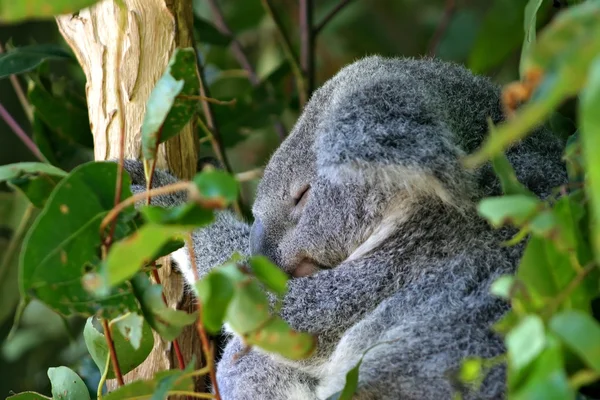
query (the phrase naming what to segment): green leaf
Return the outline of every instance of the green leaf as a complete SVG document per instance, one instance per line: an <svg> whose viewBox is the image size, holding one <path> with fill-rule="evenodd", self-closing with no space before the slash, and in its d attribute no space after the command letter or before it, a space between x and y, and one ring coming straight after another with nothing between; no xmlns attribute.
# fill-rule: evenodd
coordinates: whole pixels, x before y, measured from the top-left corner
<svg viewBox="0 0 600 400"><path fill-rule="evenodd" d="M268 288L275 293L281 296L287 292L287 282L289 278L288 275L272 263L265 257L260 256L250 258L249 263L255 276Z"/></svg>
<svg viewBox="0 0 600 400"><path fill-rule="evenodd" d="M492 284L490 288L490 293L496 296L506 299L510 299L511 295L511 291L513 287L515 281L515 277L511 275L503 275L496 279Z"/></svg>
<svg viewBox="0 0 600 400"><path fill-rule="evenodd" d="M148 324L144 323L141 329L139 346L136 350L128 339L117 329L111 329L112 337L119 364L123 375L140 365L149 355L154 345L154 340L151 329ZM107 360L109 356L109 350L104 333L100 331L95 327L91 316L86 323L83 334L88 351L101 372L104 371ZM109 364L108 379L114 379L115 377L111 364Z"/></svg>
<svg viewBox="0 0 600 400"><path fill-rule="evenodd" d="M478 34L467 64L475 72L484 72L504 61L509 54L520 45L522 34L518 27L522 24L523 16L523 7L521 2L517 2L501 0L495 0L486 15Z"/></svg>
<svg viewBox="0 0 600 400"><path fill-rule="evenodd" d="M183 49L176 49L163 75L159 80L151 93L146 105L146 112L142 126L142 146L144 158L148 160L154 159L158 144L162 143L178 134L188 122L194 114L198 100L182 98L176 96L199 96L199 82L196 67L196 54L193 48L185 48Z"/></svg>
<svg viewBox="0 0 600 400"><path fill-rule="evenodd" d="M483 360L480 358L467 358L462 362L459 374L461 381L465 383L472 383L476 382L481 379L482 374L483 370Z"/></svg>
<svg viewBox="0 0 600 400"><path fill-rule="evenodd" d="M105 294L109 291L111 287L118 285L131 278L143 267L148 265L157 258L159 252L165 244L174 239L180 237L183 232L181 228L176 226L172 226L149 224L145 224L138 230L128 237L112 245L110 250L106 258L102 263L99 273L104 284L97 287L98 293Z"/></svg>
<svg viewBox="0 0 600 400"><path fill-rule="evenodd" d="M141 209L140 211L146 220L151 223L163 225L176 225L187 228L204 226L210 224L214 219L214 214L213 210L200 207L197 203L187 203L182 205L167 209L156 206L148 206Z"/></svg>
<svg viewBox="0 0 600 400"><path fill-rule="evenodd" d="M565 400L574 399L575 395L573 390L570 386L563 365L562 349L555 338L548 336L546 348L542 351L537 359L533 364L527 378L521 386L508 397L517 400Z"/></svg>
<svg viewBox="0 0 600 400"><path fill-rule="evenodd" d="M536 39L537 14L539 9L543 2L543 0L529 0L525 8L524 23L524 29L525 35L524 37L521 55L521 60L526 59L532 45L535 43ZM520 64L520 71L522 78L524 75L523 66Z"/></svg>
<svg viewBox="0 0 600 400"><path fill-rule="evenodd" d="M84 103L76 99L72 93L65 89L56 90L57 93L47 89L41 82L40 78L34 78L29 86L28 94L28 98L35 111L35 116L42 120L44 123L57 137L54 141L61 141L72 146L75 144L90 148L93 146L93 136L91 132L88 111ZM57 86L61 82L56 82Z"/></svg>
<svg viewBox="0 0 600 400"><path fill-rule="evenodd" d="M277 317L272 317L267 323L263 323L259 328L245 335L244 338L248 344L257 346L267 351L276 353L289 359L296 360L307 358L312 354L316 347L317 341L315 337L307 333L299 332L292 329L287 322ZM235 320L231 319L228 322L232 325Z"/></svg>
<svg viewBox="0 0 600 400"><path fill-rule="evenodd" d="M221 273L216 269L201 280L195 284L196 293L201 302L203 308L202 317L202 321L205 327L210 333L215 334L219 332L225 318L229 304L234 294L234 288L232 283L227 276Z"/></svg>
<svg viewBox="0 0 600 400"><path fill-rule="evenodd" d="M48 164L35 162L25 162L23 163L11 164L0 167L0 181L7 181L14 187L23 193L35 207L42 208L50 195L54 188L67 173L59 169Z"/></svg>
<svg viewBox="0 0 600 400"><path fill-rule="evenodd" d="M189 325L195 322L197 318L197 313L189 314L183 311L171 309L164 304L162 297L162 285L152 285L148 277L143 273L139 273L134 276L131 282L136 297L140 304L141 310L146 320L154 330L158 332L164 340L171 341L178 337L184 327Z"/></svg>
<svg viewBox="0 0 600 400"><path fill-rule="evenodd" d="M52 400L51 398L47 397L35 392L24 392L17 394L7 397L6 400Z"/></svg>
<svg viewBox="0 0 600 400"><path fill-rule="evenodd" d="M581 134L581 143L584 155L586 175L586 191L590 199L591 211L593 223L591 225L591 241L593 245L596 260L600 260L600 164L597 159L596 149L600 148L600 115L598 111L600 104L600 56L594 62L590 72L587 85L581 94L579 104L579 115Z"/></svg>
<svg viewBox="0 0 600 400"><path fill-rule="evenodd" d="M52 385L52 390L53 400L83 400L90 399L89 392L84 382L76 373L67 367L62 366L55 368L49 368L47 373Z"/></svg>
<svg viewBox="0 0 600 400"><path fill-rule="evenodd" d="M519 370L525 367L535 359L544 348L546 341L545 331L543 322L540 317L533 315L528 315L513 329L507 335L505 341L508 353L509 365L512 369Z"/></svg>
<svg viewBox="0 0 600 400"><path fill-rule="evenodd" d="M131 345L135 350L139 350L143 334L143 329L145 326L143 317L137 313L131 312L122 317L117 319L114 324L117 328L121 334Z"/></svg>
<svg viewBox="0 0 600 400"><path fill-rule="evenodd" d="M516 174L510 163L504 154L499 154L492 159L492 165L494 170L500 181L503 192L506 195L520 195L535 196L525 186L518 181Z"/></svg>
<svg viewBox="0 0 600 400"><path fill-rule="evenodd" d="M33 70L40 65L43 61L52 59L61 60L73 60L72 55L61 46L50 44L39 44L14 48L0 55L0 79L7 77L14 74L19 74ZM4 0L0 0L0 8L2 3Z"/></svg>
<svg viewBox="0 0 600 400"><path fill-rule="evenodd" d="M214 202L217 208L223 208L236 201L238 194L238 183L231 175L226 172L218 170L211 170L202 172L196 175L193 180L202 198Z"/></svg>
<svg viewBox="0 0 600 400"><path fill-rule="evenodd" d="M242 280L235 282L234 286L235 294L229 305L227 316L227 320L234 331L240 335L244 335L255 331L265 324L270 319L269 304L265 293L254 279L249 276Z"/></svg>
<svg viewBox="0 0 600 400"><path fill-rule="evenodd" d="M90 6L97 2L97 0L54 0L50 1L46 0L24 0L16 2L12 0L0 0L0 22L17 22L28 19L51 18L58 15L74 13L82 9Z"/></svg>
<svg viewBox="0 0 600 400"><path fill-rule="evenodd" d="M362 362L362 357L361 360L351 369L347 372L345 380L345 385L342 391L328 398L328 400L350 400L354 398L354 395L358 387L359 371L360 366Z"/></svg>
<svg viewBox="0 0 600 400"><path fill-rule="evenodd" d="M582 158L583 151L581 143L579 131L577 131L568 138L563 157L564 162L565 160L568 176L570 182L583 182L585 174L584 163L583 156ZM580 116L581 124L586 123L583 120L586 116ZM580 100L579 104L581 105L584 100ZM586 97L584 93L582 97Z"/></svg>
<svg viewBox="0 0 600 400"><path fill-rule="evenodd" d="M478 210L479 214L486 219L495 227L501 227L509 223L516 226L520 226L527 222L541 208L542 204L537 198L524 195L512 195L508 196L485 198L479 203Z"/></svg>
<svg viewBox="0 0 600 400"><path fill-rule="evenodd" d="M64 315L80 314L89 316L94 314L101 308L109 314L115 312L120 313L138 308L128 286L116 288L107 297L96 297L86 290L83 279L87 268L98 264L102 239L100 233L100 221L114 205L115 187L117 164L110 162L84 164L76 168L58 184L30 230L24 242L20 263L20 287L23 295L38 298L56 311ZM135 212L132 206L125 209L118 221L116 234L122 234L124 227L121 221ZM124 174L122 185L122 198L131 197L129 176Z"/></svg>
<svg viewBox="0 0 600 400"><path fill-rule="evenodd" d="M103 396L103 400L134 400L151 398L152 400L157 399L165 399L168 392L173 391L179 391L194 392L194 383L189 370L184 371L178 370L160 371L150 380L138 380L121 387ZM188 366L193 366L195 363L189 363Z"/></svg>
<svg viewBox="0 0 600 400"><path fill-rule="evenodd" d="M478 151L464 159L465 165L471 168L476 167L497 154L505 150L514 142L523 138L546 119L563 100L576 94L586 82L590 65L600 50L600 1L588 1L579 5L570 7L556 16L546 29L542 31L536 44L523 60L524 75L542 76L542 80L529 103L522 107L514 116L498 127L496 134L488 137Z"/></svg>
<svg viewBox="0 0 600 400"><path fill-rule="evenodd" d="M203 44L208 44L225 47L229 45L232 39L231 37L226 35L222 33L216 28L208 21L203 18L197 17L199 16L194 16L194 30L197 42Z"/></svg>
<svg viewBox="0 0 600 400"><path fill-rule="evenodd" d="M554 316L549 325L551 330L589 366L597 372L600 372L600 325L589 315L583 312L574 310L568 310Z"/></svg>

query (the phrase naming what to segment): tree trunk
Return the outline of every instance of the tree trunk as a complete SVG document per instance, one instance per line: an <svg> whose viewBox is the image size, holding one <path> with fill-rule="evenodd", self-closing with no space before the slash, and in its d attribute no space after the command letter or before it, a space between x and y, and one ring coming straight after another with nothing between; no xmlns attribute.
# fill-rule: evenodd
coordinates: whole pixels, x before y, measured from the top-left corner
<svg viewBox="0 0 600 400"><path fill-rule="evenodd" d="M60 31L74 52L87 77L86 92L91 127L94 138L94 152L96 160L116 159L119 155L120 125L120 112L125 116L125 158L141 158L141 127L145 112L145 104L153 87L164 71L175 48L192 46L192 2L188 0L122 0L127 9L127 19L121 49L123 54L118 54L119 24L120 13L118 5L112 0L105 0L74 15L59 16L57 20ZM157 167L167 168L180 178L189 179L195 174L197 162L197 142L194 125L192 121L179 135L159 147ZM150 378L158 371L177 368L176 358L172 347L155 334L155 348L145 362L125 376L126 381ZM172 269L167 260L163 258L159 272L169 306L191 311L195 308L190 294L184 294L182 277ZM201 346L192 325L177 339L187 363L194 354L198 364L201 360ZM121 72L117 75L117 64L120 57ZM118 98L118 84L121 88L122 102ZM108 388L115 388L117 382L111 381ZM202 381L196 383L197 389L202 389Z"/></svg>

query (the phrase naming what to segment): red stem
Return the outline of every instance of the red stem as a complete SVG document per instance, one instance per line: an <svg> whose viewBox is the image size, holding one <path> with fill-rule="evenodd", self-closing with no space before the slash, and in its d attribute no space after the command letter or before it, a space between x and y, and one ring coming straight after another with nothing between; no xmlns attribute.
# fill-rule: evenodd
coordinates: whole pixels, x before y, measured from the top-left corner
<svg viewBox="0 0 600 400"><path fill-rule="evenodd" d="M47 161L39 149L29 136L25 132L4 107L0 103L0 116L19 138L24 144L39 160L43 162L47 162Z"/></svg>

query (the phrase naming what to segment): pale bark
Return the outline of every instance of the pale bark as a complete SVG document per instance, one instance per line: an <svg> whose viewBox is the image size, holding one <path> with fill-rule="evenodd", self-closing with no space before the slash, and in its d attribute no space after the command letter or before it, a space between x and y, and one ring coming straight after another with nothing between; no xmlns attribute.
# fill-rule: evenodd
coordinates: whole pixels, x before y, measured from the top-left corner
<svg viewBox="0 0 600 400"><path fill-rule="evenodd" d="M141 158L141 127L144 116L146 102L153 87L164 71L175 48L191 46L193 38L192 29L192 2L188 0L123 0L127 9L126 31L119 37L119 8L113 0L105 0L88 9L83 10L77 14L57 17L57 21L60 31L74 52L86 75L86 93L91 127L94 138L94 152L96 160L116 159L119 155L120 123L120 112L125 118L125 158ZM197 158L197 143L194 125L190 123L179 135L159 147L158 166L170 170L181 178L190 178L196 172ZM140 367L126 375L125 381L150 378L155 372L178 367L172 347L155 335L155 349L146 361ZM173 271L165 260L161 260L160 275L169 306L191 311L194 307L189 294L184 295L182 277ZM187 363L194 353L198 364L201 359L200 342L192 326L179 337L179 343ZM122 54L118 54L118 38L123 37ZM121 87L122 101L118 99L117 85ZM119 74L117 68L119 57L121 66ZM115 382L110 382L109 387L115 388Z"/></svg>

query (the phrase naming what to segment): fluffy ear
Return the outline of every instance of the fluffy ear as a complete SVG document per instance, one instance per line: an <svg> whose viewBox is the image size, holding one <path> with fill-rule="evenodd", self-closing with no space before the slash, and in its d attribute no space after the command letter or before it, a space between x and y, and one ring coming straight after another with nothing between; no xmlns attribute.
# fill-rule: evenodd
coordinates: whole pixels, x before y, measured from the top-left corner
<svg viewBox="0 0 600 400"><path fill-rule="evenodd" d="M434 195L449 203L458 203L466 191L468 175L460 165L459 158L462 152L456 144L452 132L439 116L430 111L427 106L427 93L420 91L420 86L408 77L396 74L389 77L371 77L363 86L353 83L349 91L342 82L333 91L330 102L317 129L316 148L318 174L332 181L341 182L363 181L392 189L403 189L429 195Z"/></svg>

